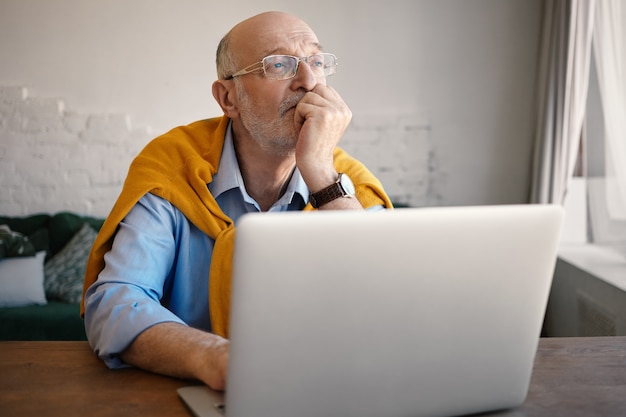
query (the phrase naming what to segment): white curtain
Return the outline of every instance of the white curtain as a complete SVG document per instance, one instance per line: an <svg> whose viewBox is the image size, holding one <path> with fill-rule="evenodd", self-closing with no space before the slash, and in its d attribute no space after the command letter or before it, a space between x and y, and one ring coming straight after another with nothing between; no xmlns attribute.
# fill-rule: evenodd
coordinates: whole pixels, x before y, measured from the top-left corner
<svg viewBox="0 0 626 417"><path fill-rule="evenodd" d="M597 0L593 41L594 50L604 121L605 165L605 186L606 206L609 218L616 220L626 220L626 84L624 80L626 76L625 68L626 51L622 26L625 18L621 6L622 0Z"/></svg>
<svg viewBox="0 0 626 417"><path fill-rule="evenodd" d="M538 112L533 164L533 174L530 199L532 203L551 203L562 204L574 171L580 146L587 98L595 0L546 0L545 3L538 85Z"/></svg>

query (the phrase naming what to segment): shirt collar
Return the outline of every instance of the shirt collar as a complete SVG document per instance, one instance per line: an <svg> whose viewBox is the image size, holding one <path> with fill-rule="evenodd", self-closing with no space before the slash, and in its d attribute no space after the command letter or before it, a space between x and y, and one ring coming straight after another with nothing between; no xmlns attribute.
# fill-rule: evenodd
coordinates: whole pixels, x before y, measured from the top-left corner
<svg viewBox="0 0 626 417"><path fill-rule="evenodd" d="M208 185L211 192L216 199L222 194L232 189L239 188L246 201L256 204L246 191L236 155L232 132L232 121L230 121L226 130L223 148L217 173L213 177L213 181ZM295 194L299 194L306 203L309 198L309 191L298 169L296 168L284 194L274 205L287 205L291 203Z"/></svg>

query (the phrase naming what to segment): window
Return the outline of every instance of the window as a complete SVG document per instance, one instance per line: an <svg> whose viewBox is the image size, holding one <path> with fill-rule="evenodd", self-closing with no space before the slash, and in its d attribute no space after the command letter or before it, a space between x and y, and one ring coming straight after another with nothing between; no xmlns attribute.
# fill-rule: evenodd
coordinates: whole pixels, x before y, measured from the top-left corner
<svg viewBox="0 0 626 417"><path fill-rule="evenodd" d="M595 244L613 246L626 253L626 92L624 80L626 76L626 38L621 28L626 26L626 7L623 11L619 1L601 1L597 3L592 57L589 76L589 86L586 110L585 154L584 162L586 174L589 217L589 241Z"/></svg>

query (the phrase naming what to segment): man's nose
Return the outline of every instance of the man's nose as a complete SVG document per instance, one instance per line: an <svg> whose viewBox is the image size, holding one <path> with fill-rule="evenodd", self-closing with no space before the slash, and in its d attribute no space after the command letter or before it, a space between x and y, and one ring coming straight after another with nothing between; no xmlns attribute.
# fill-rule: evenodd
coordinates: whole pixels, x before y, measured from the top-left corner
<svg viewBox="0 0 626 417"><path fill-rule="evenodd" d="M311 91L320 80L314 73L310 66L305 60L300 60L294 79L294 85L297 86L293 89L303 88L307 91Z"/></svg>

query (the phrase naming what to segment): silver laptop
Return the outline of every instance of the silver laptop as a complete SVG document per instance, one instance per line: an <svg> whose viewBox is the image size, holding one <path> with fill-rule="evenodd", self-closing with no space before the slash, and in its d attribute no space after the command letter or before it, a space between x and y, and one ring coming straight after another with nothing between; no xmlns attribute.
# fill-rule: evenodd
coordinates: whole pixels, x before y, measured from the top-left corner
<svg viewBox="0 0 626 417"><path fill-rule="evenodd" d="M225 403L226 417L337 417L451 416L517 407L526 397L556 259L563 212L557 205L506 205L492 206L399 209L382 212L301 212L250 214L242 218L237 231L234 261L231 324L231 347ZM178 393L196 416L214 416L223 412L224 398L203 385L181 388Z"/></svg>

